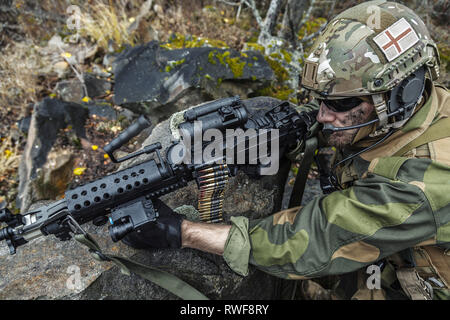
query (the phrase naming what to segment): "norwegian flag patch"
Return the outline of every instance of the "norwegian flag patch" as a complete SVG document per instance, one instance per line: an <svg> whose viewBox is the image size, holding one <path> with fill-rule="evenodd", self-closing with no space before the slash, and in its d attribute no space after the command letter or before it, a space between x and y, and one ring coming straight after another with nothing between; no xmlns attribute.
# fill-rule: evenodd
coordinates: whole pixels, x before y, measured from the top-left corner
<svg viewBox="0 0 450 320"><path fill-rule="evenodd" d="M396 58L404 52L410 48L419 41L419 39L416 33L409 23L403 18L402 18L383 31L380 34L373 38L374 41L384 54L389 62Z"/></svg>

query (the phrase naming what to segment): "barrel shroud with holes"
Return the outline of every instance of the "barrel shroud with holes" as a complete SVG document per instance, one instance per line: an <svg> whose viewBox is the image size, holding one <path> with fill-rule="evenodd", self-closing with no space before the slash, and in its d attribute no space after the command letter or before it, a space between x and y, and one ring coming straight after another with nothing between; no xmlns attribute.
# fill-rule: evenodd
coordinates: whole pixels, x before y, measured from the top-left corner
<svg viewBox="0 0 450 320"><path fill-rule="evenodd" d="M67 191L63 199L23 214L12 214L6 207L0 208L0 222L4 222L7 226L0 230L0 241L5 240L9 247L11 255L15 253L17 247L26 243L35 238L52 234L64 241L71 239L72 235L84 231L80 226L89 222L99 226L109 222L109 232L113 241L118 241L132 231L137 230L148 223L152 223L158 219L158 213L153 206L153 201L161 196L186 186L189 181L195 180L200 190L199 208L202 220L206 222L222 222L220 197L229 176L235 175L239 169L256 176L265 164L259 161L240 164L223 164L224 158L198 164L173 161L174 153L179 151L180 141L175 141L167 149L164 157L160 155L161 144L158 142L117 160L112 153L151 124L144 115L136 122L104 148L114 162L118 163L145 153L155 155L152 159ZM178 126L193 134L194 121L202 121L202 130L215 129L225 133L226 129L266 129L265 134L271 130L277 130L280 157L298 144L304 137L315 120L315 111L298 113L288 102L283 102L272 108L262 108L250 114L238 96L213 101L188 110L184 114L184 121ZM230 147L223 141L222 148L237 148L236 138ZM250 143L245 143L242 152L249 153ZM203 142L202 149L206 148L209 142Z"/></svg>

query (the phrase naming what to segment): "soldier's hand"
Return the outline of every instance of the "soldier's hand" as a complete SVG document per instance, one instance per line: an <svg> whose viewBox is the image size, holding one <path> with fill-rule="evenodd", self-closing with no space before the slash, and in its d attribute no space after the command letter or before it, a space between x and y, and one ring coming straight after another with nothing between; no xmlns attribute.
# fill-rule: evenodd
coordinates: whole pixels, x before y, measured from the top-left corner
<svg viewBox="0 0 450 320"><path fill-rule="evenodd" d="M123 238L122 242L136 249L155 248L181 248L181 225L183 218L183 216L175 212L160 200L158 199L153 202L154 208L159 215L156 221L148 223L139 230L134 231Z"/></svg>

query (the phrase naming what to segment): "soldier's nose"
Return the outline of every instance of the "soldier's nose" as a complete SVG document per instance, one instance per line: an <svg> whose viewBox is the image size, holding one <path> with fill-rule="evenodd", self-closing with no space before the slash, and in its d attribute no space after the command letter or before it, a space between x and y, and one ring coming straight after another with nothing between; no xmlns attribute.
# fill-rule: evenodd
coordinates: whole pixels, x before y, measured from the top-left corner
<svg viewBox="0 0 450 320"><path fill-rule="evenodd" d="M318 113L316 117L316 120L321 123L330 123L336 120L336 113L331 110L322 102Z"/></svg>

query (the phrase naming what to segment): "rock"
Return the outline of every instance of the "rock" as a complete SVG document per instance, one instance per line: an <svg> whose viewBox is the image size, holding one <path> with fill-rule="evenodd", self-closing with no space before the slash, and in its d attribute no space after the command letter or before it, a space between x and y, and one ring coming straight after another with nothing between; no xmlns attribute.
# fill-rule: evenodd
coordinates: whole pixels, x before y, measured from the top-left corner
<svg viewBox="0 0 450 320"><path fill-rule="evenodd" d="M74 43L66 42L62 40L61 36L56 34L49 40L46 47L40 48L40 53L44 56L48 57L52 62L54 64L61 60L61 54L63 54L67 62L75 66L82 65L85 61L87 59L94 57L98 49L98 45L89 43L86 39L80 37L78 43Z"/></svg>
<svg viewBox="0 0 450 320"><path fill-rule="evenodd" d="M70 67L68 63L65 61L59 61L53 65L53 71L57 73L58 78L64 78L68 75L70 71Z"/></svg>
<svg viewBox="0 0 450 320"><path fill-rule="evenodd" d="M95 101L95 103L87 104L86 106L88 109L90 118L91 117L95 115L95 116L103 118L110 120L117 120L118 116L116 110L114 110L110 104L106 103L102 103L98 101Z"/></svg>
<svg viewBox="0 0 450 320"><path fill-rule="evenodd" d="M136 120L138 116L130 110L128 109L119 107L120 109L120 111L118 113L118 117L124 119L129 122L132 122L135 118Z"/></svg>
<svg viewBox="0 0 450 320"><path fill-rule="evenodd" d="M57 93L61 100L69 102L81 103L83 98L85 97L85 94L82 83L77 79L71 79L69 80L63 80L58 82L55 87L54 91Z"/></svg>
<svg viewBox="0 0 450 320"><path fill-rule="evenodd" d="M93 74L84 74L83 77L87 92L85 92L82 83L78 79L62 80L57 83L54 90L58 94L61 99L65 101L78 103L82 103L83 99L86 95L91 98L94 98L107 95L112 88L111 83L107 80L99 78Z"/></svg>
<svg viewBox="0 0 450 320"><path fill-rule="evenodd" d="M107 80L99 78L92 74L85 74L84 77L85 84L88 92L88 97L93 98L106 95L110 92L111 88L111 83Z"/></svg>
<svg viewBox="0 0 450 320"><path fill-rule="evenodd" d="M63 129L71 125L76 135L85 138L84 124L88 114L87 109L80 105L55 99L46 98L39 103L35 104L31 120L26 143L22 156L19 168L19 193L17 199L17 206L23 210L27 210L34 198L35 194L32 182L37 179L37 169L43 167L47 160L47 156L56 140L59 130Z"/></svg>
<svg viewBox="0 0 450 320"><path fill-rule="evenodd" d="M18 121L18 129L23 133L27 133L29 131L31 119L31 116L26 116L28 117L24 117L19 120Z"/></svg>
<svg viewBox="0 0 450 320"><path fill-rule="evenodd" d="M116 58L113 64L113 68L115 76L114 103L130 109L134 112L148 114L158 122L167 118L176 111L184 110L189 106L195 105L205 101L238 94L244 99L268 82L274 79L274 73L263 57L259 52L247 52L243 54L231 49L222 49L207 47L203 47L169 50L164 48L155 40L145 45L137 46L124 52Z"/></svg>
<svg viewBox="0 0 450 320"><path fill-rule="evenodd" d="M37 173L37 177L33 184L36 191L35 200L51 199L55 199L66 191L67 187L71 180L73 174L74 156L68 150L56 150L50 152L47 157L46 163L44 164L42 168L38 168Z"/></svg>
<svg viewBox="0 0 450 320"><path fill-rule="evenodd" d="M96 77L108 78L112 76L112 74L108 72L108 71L104 69L100 66L96 64L92 64L92 71L93 75L98 76Z"/></svg>
<svg viewBox="0 0 450 320"><path fill-rule="evenodd" d="M103 57L102 64L107 68L111 67L115 61L119 54L115 53L111 53L107 52Z"/></svg>

